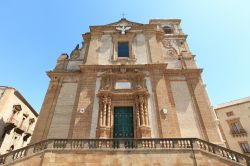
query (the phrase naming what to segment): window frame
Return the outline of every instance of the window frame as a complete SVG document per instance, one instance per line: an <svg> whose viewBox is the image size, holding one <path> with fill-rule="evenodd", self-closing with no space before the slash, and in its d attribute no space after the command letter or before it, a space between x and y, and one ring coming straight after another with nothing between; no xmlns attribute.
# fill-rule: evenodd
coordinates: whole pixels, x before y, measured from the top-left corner
<svg viewBox="0 0 250 166"><path fill-rule="evenodd" d="M116 81L115 84L114 89L117 90L127 90L132 89L132 83L129 81ZM123 85L122 85L119 87L120 86L116 84L122 84L122 83L126 83ZM128 86L127 87L123 86L126 84L127 82Z"/></svg>
<svg viewBox="0 0 250 166"><path fill-rule="evenodd" d="M240 121L240 118L236 118L228 120L227 121L227 122L229 126L230 131L233 136L246 136L247 134Z"/></svg>
<svg viewBox="0 0 250 166"><path fill-rule="evenodd" d="M173 34L174 33L174 29L172 27L168 26L165 26L162 28L165 34Z"/></svg>
<svg viewBox="0 0 250 166"><path fill-rule="evenodd" d="M123 35L119 33L114 33L116 34L112 34L113 50L112 62L114 63L118 63L123 64L132 62L130 63L132 63L136 61L135 55L133 54L132 47L133 40L135 36L135 34L133 33L126 33L126 35ZM129 54L129 56L127 57L118 57L118 43L121 42L128 42Z"/></svg>
<svg viewBox="0 0 250 166"><path fill-rule="evenodd" d="M250 146L248 142L246 141L240 141L242 142L238 142L241 149L243 153L250 153ZM245 146L242 146L243 145Z"/></svg>
<svg viewBox="0 0 250 166"><path fill-rule="evenodd" d="M120 58L129 58L130 57L129 46L129 42L125 41L118 41L117 46L117 57ZM127 55L123 54L125 55L123 55L122 51L126 52ZM120 45L120 49L119 47ZM126 49L128 50L125 50Z"/></svg>

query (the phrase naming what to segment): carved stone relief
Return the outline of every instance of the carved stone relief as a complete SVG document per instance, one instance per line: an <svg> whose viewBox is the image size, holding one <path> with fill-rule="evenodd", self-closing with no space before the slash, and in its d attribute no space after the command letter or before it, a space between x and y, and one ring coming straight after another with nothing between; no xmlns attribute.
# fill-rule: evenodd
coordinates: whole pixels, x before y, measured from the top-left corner
<svg viewBox="0 0 250 166"><path fill-rule="evenodd" d="M73 51L72 51L70 55L70 59L74 60L79 58L80 57L80 53L79 44L77 44L77 45Z"/></svg>
<svg viewBox="0 0 250 166"><path fill-rule="evenodd" d="M151 137L151 130L149 126L148 109L148 93L146 85L145 74L137 69L121 68L119 69L111 69L101 75L101 86L99 91L97 95L99 98L99 116L98 121L97 134L96 134L98 138L112 138L113 120L112 122L113 116L112 109L116 104L121 105L125 103L131 103L134 107L134 120L136 123L134 127L135 133L136 138L147 138ZM131 83L131 88L125 89L115 89L115 83L119 81L126 81Z"/></svg>
<svg viewBox="0 0 250 166"><path fill-rule="evenodd" d="M174 47L172 43L173 43L171 40L164 38L162 41L163 46L166 48L166 52L167 56L174 57L172 58L177 58L178 57L178 53L176 49Z"/></svg>

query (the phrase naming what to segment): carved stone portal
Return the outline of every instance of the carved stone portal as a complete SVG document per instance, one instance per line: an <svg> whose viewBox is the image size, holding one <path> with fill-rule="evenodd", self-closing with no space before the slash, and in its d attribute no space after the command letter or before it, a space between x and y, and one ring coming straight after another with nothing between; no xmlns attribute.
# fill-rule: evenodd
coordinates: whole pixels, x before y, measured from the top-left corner
<svg viewBox="0 0 250 166"><path fill-rule="evenodd" d="M113 110L115 106L133 106L134 135L137 138L151 138L151 131L149 122L148 111L148 94L146 85L144 77L145 77L144 73L138 71L134 69L115 71L108 71L102 75L101 87L97 95L99 99L99 107L98 126L96 132L97 138L113 138L113 131L114 123L113 125L114 118L114 114ZM131 89L115 89L115 83L118 81L129 81L131 84Z"/></svg>

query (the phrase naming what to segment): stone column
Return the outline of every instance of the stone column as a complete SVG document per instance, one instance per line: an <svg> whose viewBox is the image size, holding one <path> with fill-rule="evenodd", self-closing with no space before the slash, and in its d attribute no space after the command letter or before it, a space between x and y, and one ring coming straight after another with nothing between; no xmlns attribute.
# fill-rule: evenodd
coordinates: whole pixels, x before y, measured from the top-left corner
<svg viewBox="0 0 250 166"><path fill-rule="evenodd" d="M144 126L145 124L144 108L144 99L142 95L139 95L139 100L140 112L140 116L141 126Z"/></svg>
<svg viewBox="0 0 250 166"><path fill-rule="evenodd" d="M137 127L141 126L140 118L140 114L139 101L138 97L136 95L135 103L136 115L136 119Z"/></svg>
<svg viewBox="0 0 250 166"><path fill-rule="evenodd" d="M103 114L102 116L103 112L103 103L102 105L103 102L101 97L99 100L99 126L101 126L102 128L103 124L102 126L103 122L102 120Z"/></svg>
<svg viewBox="0 0 250 166"><path fill-rule="evenodd" d="M140 92L140 91L136 94L135 99L135 107L136 111L137 129L137 138L150 138L151 136L151 130L149 126L148 110L148 106L147 102L148 102L147 98L148 96L147 92L144 91Z"/></svg>
<svg viewBox="0 0 250 166"><path fill-rule="evenodd" d="M101 93L97 96L99 96L99 126L97 128L97 138L110 138L111 136L111 98L108 93Z"/></svg>
<svg viewBox="0 0 250 166"><path fill-rule="evenodd" d="M147 100L147 96L144 96L144 110L145 124L147 126L149 126L149 122L148 113L148 107Z"/></svg>
<svg viewBox="0 0 250 166"><path fill-rule="evenodd" d="M104 96L103 99L103 117L102 122L103 120L103 126L106 127L107 126L106 123L107 116L106 118L107 114L107 96Z"/></svg>
<svg viewBox="0 0 250 166"><path fill-rule="evenodd" d="M111 97L108 97L107 102L107 126L110 127L111 127Z"/></svg>

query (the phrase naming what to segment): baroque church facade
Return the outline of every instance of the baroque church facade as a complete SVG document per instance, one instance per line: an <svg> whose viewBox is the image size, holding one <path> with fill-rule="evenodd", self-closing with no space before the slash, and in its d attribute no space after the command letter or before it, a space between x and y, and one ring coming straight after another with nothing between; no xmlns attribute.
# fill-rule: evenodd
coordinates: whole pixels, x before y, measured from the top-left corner
<svg viewBox="0 0 250 166"><path fill-rule="evenodd" d="M198 68L186 42L186 36L182 31L180 27L180 20L150 20L149 24L140 24L121 19L120 21L103 26L90 26L91 32L83 35L84 43L82 48L75 47L69 58L66 54L62 54L58 59L56 68L48 73L51 80L32 141L33 142L51 138L71 138L76 139L93 138L120 138L128 138L159 138L194 137L203 139L218 144L223 144L219 131L214 119L211 108L201 77L202 69ZM128 119L130 126L115 128L122 125L123 116L131 118ZM122 119L116 119L116 114L122 117ZM123 110L128 113L123 115ZM124 130L125 133L121 133L120 130ZM119 133L115 133L117 128Z"/></svg>
<svg viewBox="0 0 250 166"><path fill-rule="evenodd" d="M45 98L31 141L33 145L26 148L24 156L21 151L13 162L7 155L3 160L17 163L31 163L43 165L49 164L62 165L136 165L158 166L171 165L249 165L249 158L226 148L224 143L204 85L201 77L202 69L197 66L193 55L189 49L186 39L187 35L182 31L179 19L151 19L148 24L132 22L124 18L116 22L100 26L90 26L90 32L83 34L83 44L81 48L77 45L70 55L63 54L59 57L55 68L47 73L51 80ZM25 157L30 153L34 156L27 159Z"/></svg>

